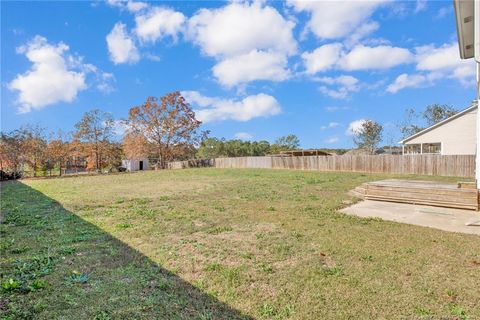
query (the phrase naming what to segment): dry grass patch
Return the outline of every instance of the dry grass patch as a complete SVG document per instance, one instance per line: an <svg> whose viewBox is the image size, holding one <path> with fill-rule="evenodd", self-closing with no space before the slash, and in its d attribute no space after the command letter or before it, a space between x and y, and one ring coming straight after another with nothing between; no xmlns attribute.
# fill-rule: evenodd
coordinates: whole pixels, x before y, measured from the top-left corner
<svg viewBox="0 0 480 320"><path fill-rule="evenodd" d="M0 260L2 288L0 308L9 318L34 317L47 319L62 317L109 319L114 318L217 319L244 318L287 319L451 317L480 319L478 292L480 282L480 238L373 219L363 219L338 213L338 209L353 199L346 193L363 182L388 178L392 176L349 173L330 173L265 170L230 170L198 169L62 179L26 181L2 186L2 251ZM429 178L434 179L456 181L451 178Z"/></svg>

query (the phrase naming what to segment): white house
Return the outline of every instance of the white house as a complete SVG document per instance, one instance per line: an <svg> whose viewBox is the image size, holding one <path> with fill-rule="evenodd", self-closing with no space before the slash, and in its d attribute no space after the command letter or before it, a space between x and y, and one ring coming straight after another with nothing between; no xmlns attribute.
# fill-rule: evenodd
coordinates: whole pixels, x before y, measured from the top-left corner
<svg viewBox="0 0 480 320"><path fill-rule="evenodd" d="M139 158L137 159L128 159L122 160L122 167L126 168L127 171L137 171L148 170L149 168L149 162L147 158Z"/></svg>
<svg viewBox="0 0 480 320"><path fill-rule="evenodd" d="M478 107L475 101L472 106L458 113L451 117L444 120L400 141L403 147L403 154L431 154L454 155L476 155L476 126Z"/></svg>

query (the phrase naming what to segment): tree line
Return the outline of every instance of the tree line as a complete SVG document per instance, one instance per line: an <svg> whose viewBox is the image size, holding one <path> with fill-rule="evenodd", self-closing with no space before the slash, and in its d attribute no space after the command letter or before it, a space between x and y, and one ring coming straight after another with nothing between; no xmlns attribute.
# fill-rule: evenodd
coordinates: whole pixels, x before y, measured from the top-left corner
<svg viewBox="0 0 480 320"><path fill-rule="evenodd" d="M300 147L300 142L297 136L292 134L290 134L279 138L272 144L265 140L259 141L245 141L238 139L229 140L214 138L208 138L202 141L197 152L198 157L208 159L220 157L231 157L254 156L263 156L269 154L277 154L283 151L295 150Z"/></svg>
<svg viewBox="0 0 480 320"><path fill-rule="evenodd" d="M75 129L71 132L46 133L46 130L38 126L27 125L10 132L0 132L0 170L1 178L17 178L24 174L31 176L60 175L81 170L98 172L122 170L122 159L147 159L156 168L165 168L168 162L175 160L185 160L194 158L209 159L219 157L260 156L277 153L300 148L300 142L297 136L290 134L279 138L272 144L265 140L259 141L228 140L209 137L209 132L200 130L201 122L197 119L192 109L179 92L173 92L159 98L149 97L143 104L130 108L127 119L119 121L125 129L121 143L115 140L115 129L118 124L109 113L97 109L86 112L75 125ZM401 134L409 135L419 131L423 128L415 122L419 118L423 118L429 126L458 112L453 107L444 105L430 105L419 115L412 109L407 109L407 118L399 127ZM373 154L382 140L383 130L382 125L372 120L365 120L354 133L353 140L357 148L364 149Z"/></svg>
<svg viewBox="0 0 480 320"><path fill-rule="evenodd" d="M155 168L165 168L168 161L198 158L212 158L222 156L236 156L261 155L299 148L300 142L294 134L277 139L275 143L270 145L267 141L251 142L247 141L218 139L208 137L209 132L200 130L201 122L195 118L195 113L179 92L174 92L158 98L150 96L144 103L129 110L128 118L120 121L120 125L125 128L122 142L116 141L115 130L119 123L115 122L111 114L97 109L86 112L80 120L76 123L72 132L47 133L45 129L39 126L27 125L9 132L0 132L0 173L2 179L18 178L24 175L33 176L58 175L80 171L92 171L97 172L122 170L121 163L123 158L134 159L148 159Z"/></svg>
<svg viewBox="0 0 480 320"><path fill-rule="evenodd" d="M122 156L122 148L121 143L112 140L114 124L111 115L96 109L86 113L75 126L75 132L60 132L47 134L45 129L38 126L26 125L13 131L0 133L0 166L2 179L17 178L23 175L28 175L33 177L51 175L62 175L67 169L74 170L81 168L92 170L111 169L120 165Z"/></svg>

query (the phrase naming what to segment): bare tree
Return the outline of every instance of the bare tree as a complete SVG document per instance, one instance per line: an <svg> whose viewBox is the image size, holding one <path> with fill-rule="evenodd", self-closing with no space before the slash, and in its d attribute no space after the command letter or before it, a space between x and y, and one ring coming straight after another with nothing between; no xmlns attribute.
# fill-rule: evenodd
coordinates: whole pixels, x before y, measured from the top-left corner
<svg viewBox="0 0 480 320"><path fill-rule="evenodd" d="M33 176L35 177L37 173L37 170L45 164L46 156L46 149L47 143L45 137L44 129L38 126L27 125L20 128L20 133L23 137L22 152L24 153L28 166L33 172Z"/></svg>
<svg viewBox="0 0 480 320"><path fill-rule="evenodd" d="M25 154L23 150L25 139L24 131L19 130L15 130L8 133L0 132L0 154L1 170L5 172L11 172L14 180L19 177L19 173L24 164L26 160Z"/></svg>
<svg viewBox="0 0 480 320"><path fill-rule="evenodd" d="M152 144L154 154L157 159L156 168L165 168L167 162L172 160L175 155L176 147L181 145L197 143L202 136L197 131L201 122L195 118L195 114L182 95L177 91L158 98L152 97L147 98L146 102L139 106L131 108L129 112L128 124L133 131L143 135L148 142Z"/></svg>
<svg viewBox="0 0 480 320"><path fill-rule="evenodd" d="M423 113L423 117L427 124L427 126L431 126L448 118L458 113L458 110L457 110L452 106L444 104L444 105L437 104L433 104L428 106L427 106Z"/></svg>
<svg viewBox="0 0 480 320"><path fill-rule="evenodd" d="M417 124L416 123L419 117L419 116L416 111L412 108L408 108L407 110L406 108L404 119L398 126L402 136L402 138L406 138L422 130L423 128Z"/></svg>
<svg viewBox="0 0 480 320"><path fill-rule="evenodd" d="M68 135L64 134L63 132L59 131L56 135L52 134L46 150L47 154L47 158L49 162L49 166L50 170L57 164L59 165L59 175L62 176L62 169L70 156L71 150L69 142Z"/></svg>
<svg viewBox="0 0 480 320"><path fill-rule="evenodd" d="M354 134L353 140L355 144L359 149L363 149L367 150L371 154L375 154L375 151L382 140L383 127L378 123L372 120L365 120L362 124L359 130L357 130Z"/></svg>
<svg viewBox="0 0 480 320"><path fill-rule="evenodd" d="M114 121L110 113L104 112L98 109L96 109L85 113L83 117L75 126L76 129L75 138L84 144L85 150L91 158L94 164L96 171L100 171L102 164L102 158L108 151L110 140L113 134Z"/></svg>
<svg viewBox="0 0 480 320"><path fill-rule="evenodd" d="M425 128L431 126L448 118L459 112L453 106L447 105L433 104L427 106L422 112L418 112L412 108L406 109L405 114L404 120L398 126L403 138L406 138L414 134L419 132Z"/></svg>

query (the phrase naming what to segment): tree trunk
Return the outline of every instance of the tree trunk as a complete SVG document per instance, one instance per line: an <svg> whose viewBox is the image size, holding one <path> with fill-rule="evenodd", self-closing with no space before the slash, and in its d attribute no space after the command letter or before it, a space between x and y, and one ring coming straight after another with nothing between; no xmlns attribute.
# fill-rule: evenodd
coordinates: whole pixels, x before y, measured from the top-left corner
<svg viewBox="0 0 480 320"><path fill-rule="evenodd" d="M99 172L99 156L98 149L97 147L95 151L96 163L96 171Z"/></svg>
<svg viewBox="0 0 480 320"><path fill-rule="evenodd" d="M159 149L157 153L158 159L157 157L156 167L155 165L157 171L160 167L161 170L162 153L160 149Z"/></svg>

